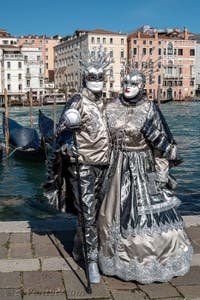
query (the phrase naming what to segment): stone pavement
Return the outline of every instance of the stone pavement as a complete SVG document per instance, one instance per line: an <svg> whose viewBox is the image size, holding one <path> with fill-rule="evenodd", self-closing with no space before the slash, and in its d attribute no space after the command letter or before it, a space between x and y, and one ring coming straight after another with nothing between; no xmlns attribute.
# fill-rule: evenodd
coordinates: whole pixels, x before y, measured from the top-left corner
<svg viewBox="0 0 200 300"><path fill-rule="evenodd" d="M183 299L192 300L200 300L200 216L184 217L186 223L187 231L193 243L194 251L192 266L188 274L183 277L178 277L167 283L158 283L143 285L133 282L124 282L119 279L103 276L100 284L92 285L92 294L87 294L85 290L86 281L82 266L76 264L71 255L75 225L75 220L62 219L52 221L6 222L0 222L0 300L53 300L82 299L143 300L179 300Z"/></svg>

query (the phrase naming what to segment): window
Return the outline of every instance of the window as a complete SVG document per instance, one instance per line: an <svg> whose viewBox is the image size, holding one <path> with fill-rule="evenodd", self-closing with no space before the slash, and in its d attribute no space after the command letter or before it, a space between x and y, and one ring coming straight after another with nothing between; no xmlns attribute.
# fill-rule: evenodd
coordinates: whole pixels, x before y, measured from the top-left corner
<svg viewBox="0 0 200 300"><path fill-rule="evenodd" d="M137 44L137 40L133 40L133 44Z"/></svg>
<svg viewBox="0 0 200 300"><path fill-rule="evenodd" d="M195 54L195 49L190 49L190 56L194 56Z"/></svg>
<svg viewBox="0 0 200 300"><path fill-rule="evenodd" d="M158 48L158 55L162 55L162 49L160 48Z"/></svg>
<svg viewBox="0 0 200 300"><path fill-rule="evenodd" d="M30 80L28 80L26 81L27 87L30 87Z"/></svg>
<svg viewBox="0 0 200 300"><path fill-rule="evenodd" d="M22 91L22 84L19 84L18 86L18 90L21 91Z"/></svg>
<svg viewBox="0 0 200 300"><path fill-rule="evenodd" d="M167 47L167 55L173 55L173 44L170 42Z"/></svg>
<svg viewBox="0 0 200 300"><path fill-rule="evenodd" d="M143 40L143 45L146 45L146 40Z"/></svg>
<svg viewBox="0 0 200 300"><path fill-rule="evenodd" d="M178 85L181 86L182 86L182 81L178 81Z"/></svg>
<svg viewBox="0 0 200 300"><path fill-rule="evenodd" d="M94 45L95 41L94 37L91 37L91 43L93 43Z"/></svg>
<svg viewBox="0 0 200 300"><path fill-rule="evenodd" d="M125 39L121 38L121 45L124 45L124 40Z"/></svg>
<svg viewBox="0 0 200 300"><path fill-rule="evenodd" d="M137 48L133 48L133 55L137 55Z"/></svg>
<svg viewBox="0 0 200 300"><path fill-rule="evenodd" d="M143 49L142 54L145 55L146 55L147 50L146 52L146 50L148 49L144 48Z"/></svg>
<svg viewBox="0 0 200 300"><path fill-rule="evenodd" d="M39 73L41 74L42 73L42 69L40 67L39 69Z"/></svg>
<svg viewBox="0 0 200 300"><path fill-rule="evenodd" d="M22 63L20 62L18 62L18 68L22 68Z"/></svg>
<svg viewBox="0 0 200 300"><path fill-rule="evenodd" d="M183 55L183 49L178 49L178 55Z"/></svg>
<svg viewBox="0 0 200 300"><path fill-rule="evenodd" d="M11 67L11 63L9 62L7 62L7 68L9 69Z"/></svg>
<svg viewBox="0 0 200 300"><path fill-rule="evenodd" d="M158 75L158 83L160 86L161 82L161 75Z"/></svg>
<svg viewBox="0 0 200 300"><path fill-rule="evenodd" d="M43 87L43 80L40 80L40 87Z"/></svg>
<svg viewBox="0 0 200 300"><path fill-rule="evenodd" d="M9 83L7 86L7 90L10 91L11 89L11 85Z"/></svg>
<svg viewBox="0 0 200 300"><path fill-rule="evenodd" d="M20 72L18 75L18 79L21 80L22 78L22 74Z"/></svg>
<svg viewBox="0 0 200 300"><path fill-rule="evenodd" d="M41 60L41 56L37 56L37 61L39 62ZM47 57L48 57L48 56L47 55Z"/></svg>
<svg viewBox="0 0 200 300"><path fill-rule="evenodd" d="M149 48L149 55L152 55L153 53L153 48Z"/></svg>
<svg viewBox="0 0 200 300"><path fill-rule="evenodd" d="M149 42L150 45L153 45L151 44L153 43L151 39Z"/></svg>
<svg viewBox="0 0 200 300"><path fill-rule="evenodd" d="M7 80L10 80L11 78L11 74L9 72L7 75Z"/></svg>
<svg viewBox="0 0 200 300"><path fill-rule="evenodd" d="M194 86L194 81L192 79L190 82L190 86Z"/></svg>
<svg viewBox="0 0 200 300"><path fill-rule="evenodd" d="M113 44L113 38L110 38L110 44Z"/></svg>
<svg viewBox="0 0 200 300"><path fill-rule="evenodd" d="M27 74L30 74L30 69L28 67L26 70Z"/></svg>
<svg viewBox="0 0 200 300"><path fill-rule="evenodd" d="M161 45L161 41L158 41L158 44Z"/></svg>
<svg viewBox="0 0 200 300"><path fill-rule="evenodd" d="M100 38L98 36L97 40L97 44L100 44Z"/></svg>
<svg viewBox="0 0 200 300"><path fill-rule="evenodd" d="M114 87L113 86L113 83L110 83L110 88Z"/></svg>
<svg viewBox="0 0 200 300"><path fill-rule="evenodd" d="M124 51L121 51L120 54L120 58L124 58Z"/></svg>
<svg viewBox="0 0 200 300"><path fill-rule="evenodd" d="M110 50L110 57L113 58L113 50Z"/></svg>
<svg viewBox="0 0 200 300"><path fill-rule="evenodd" d="M103 44L106 44L106 38L104 36L103 40Z"/></svg>

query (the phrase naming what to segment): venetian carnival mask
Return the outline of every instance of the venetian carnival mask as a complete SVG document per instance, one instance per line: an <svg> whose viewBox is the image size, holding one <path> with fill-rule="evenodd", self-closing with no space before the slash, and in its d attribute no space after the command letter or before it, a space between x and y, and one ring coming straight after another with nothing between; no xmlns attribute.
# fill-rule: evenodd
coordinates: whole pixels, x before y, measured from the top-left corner
<svg viewBox="0 0 200 300"><path fill-rule="evenodd" d="M86 72L85 73L85 81L86 87L94 93L98 93L102 91L103 89L104 80L104 76L105 76L102 68L98 68L98 67L93 66L89 68L88 68Z"/></svg>
<svg viewBox="0 0 200 300"><path fill-rule="evenodd" d="M134 98L138 95L142 93L144 86L144 79L142 75L139 71L135 70L131 73L127 74L123 81L123 93L124 97L128 100L130 100Z"/></svg>

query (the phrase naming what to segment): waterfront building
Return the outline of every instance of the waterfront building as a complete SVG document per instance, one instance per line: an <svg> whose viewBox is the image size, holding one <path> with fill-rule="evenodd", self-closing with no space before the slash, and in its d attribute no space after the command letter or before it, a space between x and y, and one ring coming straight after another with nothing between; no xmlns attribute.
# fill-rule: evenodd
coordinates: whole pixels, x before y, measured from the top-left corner
<svg viewBox="0 0 200 300"><path fill-rule="evenodd" d="M11 36L10 33L9 33L4 29L0 29L0 45L17 45L18 41L17 37Z"/></svg>
<svg viewBox="0 0 200 300"><path fill-rule="evenodd" d="M27 93L32 89L33 96L33 100L41 98L44 93L44 66L41 58L42 56L40 49L32 48L23 48L18 46L8 45L0 45L0 94L1 102L3 102L4 94L4 89L7 89L8 98L10 101L17 100L22 100L27 98Z"/></svg>
<svg viewBox="0 0 200 300"><path fill-rule="evenodd" d="M100 46L107 51L113 59L113 62L110 66L108 74L107 79L104 86L103 95L105 98L109 98L121 91L121 79L123 66L127 58L127 35L122 33L109 31L101 29L97 29L93 30L76 30L72 36L68 36L62 39L59 45L55 46L55 86L61 91L65 92L66 96L68 97L79 89L81 85L80 68L76 54L80 51L83 55L89 51L91 53L95 48L99 48Z"/></svg>
<svg viewBox="0 0 200 300"><path fill-rule="evenodd" d="M189 33L186 27L182 33L179 29L164 29L166 30L152 28L143 26L128 36L128 60L140 65L149 75L146 84L146 91L150 99L154 100L158 98L164 100L180 100L196 96L195 95L195 72L196 50L196 41L190 38L194 35ZM144 69L150 69L148 71Z"/></svg>
<svg viewBox="0 0 200 300"><path fill-rule="evenodd" d="M54 81L54 47L59 44L60 40L60 36L56 35L56 36L49 37L45 35L37 36L39 35L29 35L27 36L19 36L17 40L19 45L26 48L34 48L39 49L42 53L42 59L44 67L44 80L47 85L50 83L52 84Z"/></svg>

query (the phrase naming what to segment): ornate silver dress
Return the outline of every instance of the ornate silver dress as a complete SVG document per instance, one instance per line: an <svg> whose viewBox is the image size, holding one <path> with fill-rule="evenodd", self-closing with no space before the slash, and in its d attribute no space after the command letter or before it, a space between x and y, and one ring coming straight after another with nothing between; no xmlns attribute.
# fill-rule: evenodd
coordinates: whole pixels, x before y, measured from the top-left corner
<svg viewBox="0 0 200 300"><path fill-rule="evenodd" d="M189 270L193 252L191 244L183 227L183 220L175 208L180 204L180 200L175 196L174 191L175 180L169 175L169 169L180 162L177 152L177 146L162 114L156 105L144 98L134 105L124 101L122 96L107 104L106 113L113 146L112 176L108 175L109 184L107 195L103 200L98 219L98 225L100 245L99 252L99 262L100 268L104 274L118 277L127 281L135 280L141 283L162 282L169 281L172 277L183 275Z"/></svg>

